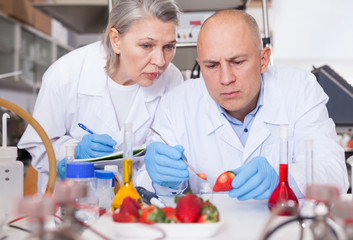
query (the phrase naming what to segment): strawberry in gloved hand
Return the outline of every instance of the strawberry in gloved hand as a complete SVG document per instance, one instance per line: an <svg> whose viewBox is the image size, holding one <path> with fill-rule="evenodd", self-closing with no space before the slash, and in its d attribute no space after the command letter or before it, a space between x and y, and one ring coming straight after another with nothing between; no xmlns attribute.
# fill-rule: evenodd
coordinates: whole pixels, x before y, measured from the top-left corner
<svg viewBox="0 0 353 240"><path fill-rule="evenodd" d="M195 222L195 221L199 216L201 211L202 203L201 199L197 196L192 194L188 194L184 196L183 196L177 201L176 212L176 216L184 223L188 223Z"/></svg>
<svg viewBox="0 0 353 240"><path fill-rule="evenodd" d="M233 189L232 184L232 182L234 178L236 175L233 171L227 171L223 173L218 177L214 186L213 189L214 192L227 191L229 191Z"/></svg>

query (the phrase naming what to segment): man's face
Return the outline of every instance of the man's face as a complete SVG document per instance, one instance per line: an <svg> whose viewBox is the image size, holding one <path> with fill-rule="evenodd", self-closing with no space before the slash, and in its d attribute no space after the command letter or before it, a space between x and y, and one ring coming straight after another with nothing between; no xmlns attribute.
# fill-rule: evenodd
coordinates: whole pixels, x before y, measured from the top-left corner
<svg viewBox="0 0 353 240"><path fill-rule="evenodd" d="M215 21L205 25L198 42L198 61L206 86L211 97L226 110L231 115L239 120L243 121L246 115L253 110L256 106L260 90L261 74L266 71L267 65L263 67L263 51L271 51L267 48L261 52L254 38L247 26L243 21L239 20L234 22L229 21L220 23Z"/></svg>

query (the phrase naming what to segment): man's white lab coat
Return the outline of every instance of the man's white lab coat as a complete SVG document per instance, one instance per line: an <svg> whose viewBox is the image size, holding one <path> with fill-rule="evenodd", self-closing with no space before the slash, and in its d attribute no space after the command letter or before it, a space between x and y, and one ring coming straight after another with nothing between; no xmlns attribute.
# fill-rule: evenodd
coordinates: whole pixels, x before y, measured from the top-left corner
<svg viewBox="0 0 353 240"><path fill-rule="evenodd" d="M263 76L264 80L264 86L263 105L259 110L254 120L245 146L243 146L230 124L217 108L216 104L209 94L202 79L189 80L163 97L155 117L154 127L172 145L182 144L185 148L184 152L189 162L197 171L206 173L209 183L214 184L217 178L222 172L235 169L247 163L255 156L264 156L278 173L279 155L279 128L281 124L289 124L289 162L290 184L299 188L293 189L297 195L304 192L306 180L305 167L305 138L314 138L314 182L319 183L336 185L342 193L346 193L348 186L348 181L343 149L340 145L335 130L334 122L330 119L325 105L329 99L312 74L299 70L285 68L270 67ZM200 185L200 181L193 172L189 171L190 178L189 182L192 192L198 192ZM139 175L140 180L146 177L146 173ZM162 141L154 135L153 140Z"/></svg>
<svg viewBox="0 0 353 240"><path fill-rule="evenodd" d="M120 130L114 107L108 89L108 77L104 69L106 62L104 49L99 41L71 52L57 61L48 69L43 78L43 82L37 99L33 115L47 133L53 145L57 161L65 157L65 144L70 143L78 143L87 132L77 126L80 121L97 134L109 134L118 144L122 150L123 138L123 131ZM171 63L166 70L152 86L139 88L137 95L126 121L133 123L135 146L144 144L157 107L161 96L169 90L182 82L183 78L180 71ZM18 145L19 148L24 148L31 154L33 167L39 172L38 183L38 192L44 193L48 179L48 160L44 145L33 128L29 126L23 135Z"/></svg>

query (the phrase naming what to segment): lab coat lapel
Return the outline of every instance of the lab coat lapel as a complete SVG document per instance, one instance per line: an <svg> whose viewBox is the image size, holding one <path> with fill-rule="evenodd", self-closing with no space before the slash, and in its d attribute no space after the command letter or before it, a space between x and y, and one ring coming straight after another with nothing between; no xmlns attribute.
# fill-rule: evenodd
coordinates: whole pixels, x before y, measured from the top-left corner
<svg viewBox="0 0 353 240"><path fill-rule="evenodd" d="M78 89L78 93L91 97L95 98L91 105L92 111L96 113L97 118L100 122L96 124L102 124L110 131L104 133L108 134L114 138L119 132L119 128L113 104L111 100L107 85L108 77L106 73L104 68L106 63L104 50L100 42L92 44L92 50L96 54L89 54L85 59L82 65L82 69Z"/></svg>
<svg viewBox="0 0 353 240"><path fill-rule="evenodd" d="M287 114L287 110L285 104L285 98L283 94L274 83L273 79L277 76L273 76L272 72L268 71L263 75L264 79L264 87L263 106L259 110L257 114L251 127L250 133L245 147L244 156L245 161L248 157L270 136L271 132L268 126L269 124L274 125L280 125L289 123ZM261 151L258 152L261 154Z"/></svg>
<svg viewBox="0 0 353 240"><path fill-rule="evenodd" d="M244 157L242 158L246 160L270 135L270 131L264 121L264 112L262 107L258 112L252 124L248 139L247 140L243 156Z"/></svg>

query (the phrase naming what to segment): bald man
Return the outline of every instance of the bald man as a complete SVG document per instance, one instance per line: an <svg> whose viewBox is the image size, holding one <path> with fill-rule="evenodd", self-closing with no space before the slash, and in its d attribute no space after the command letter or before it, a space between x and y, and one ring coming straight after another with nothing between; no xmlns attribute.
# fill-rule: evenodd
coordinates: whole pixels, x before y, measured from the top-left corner
<svg viewBox="0 0 353 240"><path fill-rule="evenodd" d="M225 171L232 170L237 174L232 183L233 190L229 191L229 196L240 200L257 199L268 199L278 184L278 167L280 160L280 141L279 130L281 125L288 126L289 132L288 146L289 182L297 197L302 197L306 183L305 172L305 138L314 138L314 183L336 185L342 193L346 193L348 186L348 179L343 150L339 144L333 121L329 118L326 105L328 98L312 74L298 69L269 67L271 51L268 47L263 48L257 24L253 18L244 12L236 10L225 10L216 13L204 22L200 32L197 45L198 55L197 60L201 68L202 78L189 80L165 96L160 103L153 126L172 146L165 145L158 136L153 136L145 157L146 172L139 175L141 180L148 174L153 183L144 183L148 188L153 189L159 194L178 194L188 187L195 193L199 192L202 181L197 175L190 171L181 159L183 153L196 171L206 173L209 183L214 184L218 176Z"/></svg>

